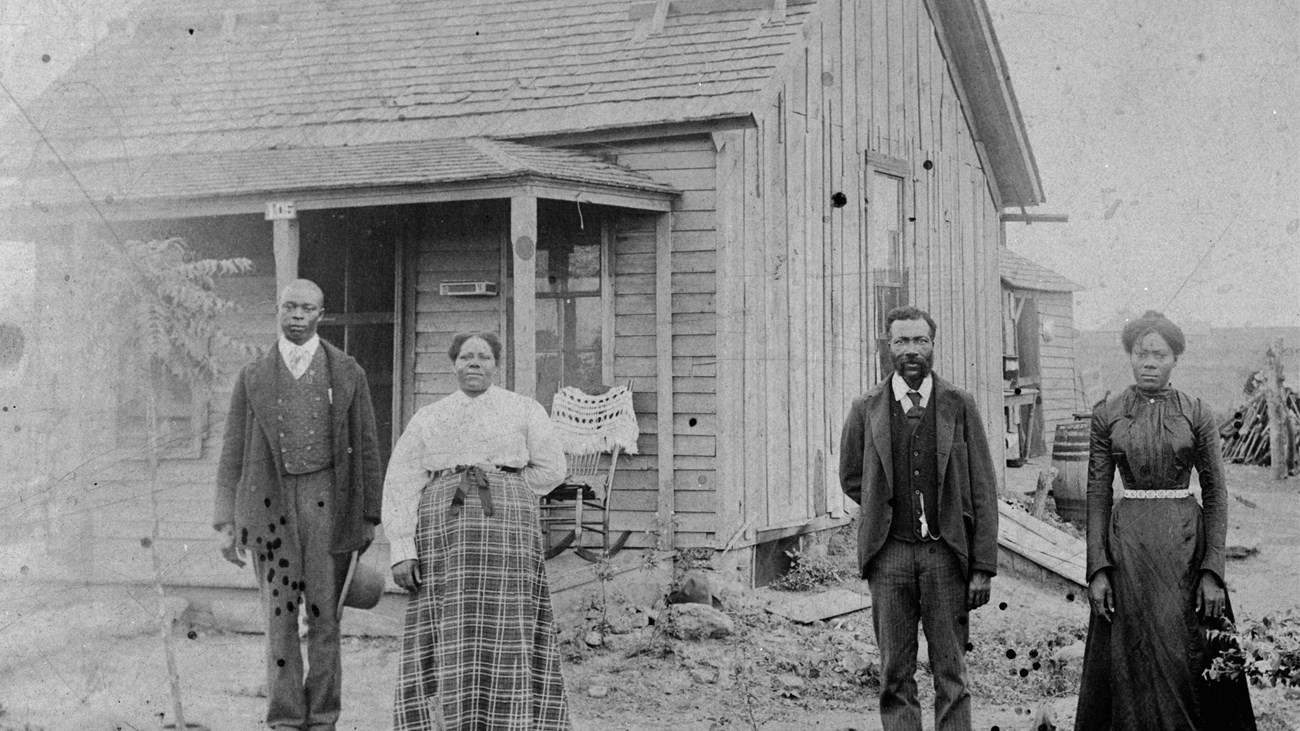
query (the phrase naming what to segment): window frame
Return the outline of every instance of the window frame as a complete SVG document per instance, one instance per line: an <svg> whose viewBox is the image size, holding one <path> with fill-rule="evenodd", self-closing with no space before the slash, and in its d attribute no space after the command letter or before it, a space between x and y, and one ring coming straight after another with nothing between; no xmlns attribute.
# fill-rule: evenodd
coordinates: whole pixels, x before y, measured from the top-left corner
<svg viewBox="0 0 1300 731"><path fill-rule="evenodd" d="M875 346L875 358L863 359L874 372L863 374L872 382L882 381L892 372L888 365L890 358L887 332L882 331L886 313L880 305L880 288L891 286L877 283L870 255L878 249L873 240L872 197L875 192L874 184L877 175L898 179L899 268L895 271L900 275L900 283L891 287L900 293L900 305L913 304L915 288L913 271L915 267L915 232L913 207L914 183L911 164L907 160L868 151L864 155L864 189L862 267L864 273L863 302L865 341Z"/></svg>

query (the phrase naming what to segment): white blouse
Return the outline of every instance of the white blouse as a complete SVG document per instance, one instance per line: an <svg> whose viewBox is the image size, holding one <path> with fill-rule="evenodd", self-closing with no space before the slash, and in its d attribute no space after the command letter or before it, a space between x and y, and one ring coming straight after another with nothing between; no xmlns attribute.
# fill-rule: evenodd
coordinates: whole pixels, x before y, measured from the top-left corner
<svg viewBox="0 0 1300 731"><path fill-rule="evenodd" d="M394 447L385 478L382 518L385 533L391 543L391 564L416 558L415 535L420 497L424 487L434 472L462 465L492 465L518 468L526 485L537 495L547 494L564 479L567 467L561 443L544 409L537 401L491 385L487 391L472 399L460 390L419 410L413 417Z"/></svg>

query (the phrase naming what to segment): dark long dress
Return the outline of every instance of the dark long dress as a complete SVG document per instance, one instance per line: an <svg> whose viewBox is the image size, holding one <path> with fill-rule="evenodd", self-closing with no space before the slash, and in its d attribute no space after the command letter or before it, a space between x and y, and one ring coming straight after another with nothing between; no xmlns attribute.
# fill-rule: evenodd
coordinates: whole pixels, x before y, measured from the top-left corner
<svg viewBox="0 0 1300 731"><path fill-rule="evenodd" d="M1254 730L1255 725L1245 680L1210 682L1200 674L1208 665L1203 622L1195 610L1199 579L1205 570L1223 578L1227 516L1227 498L1218 433L1210 409L1197 400L1172 389L1149 394L1132 387L1093 411L1088 488L1088 577L1108 569L1116 609L1110 621L1093 616L1089 628L1075 729L1081 731L1116 729L1143 731L1194 729L1200 731ZM1118 467L1126 493L1151 490L1186 490L1194 466L1202 489L1203 508L1194 497L1139 499L1127 497L1112 505L1112 480Z"/></svg>

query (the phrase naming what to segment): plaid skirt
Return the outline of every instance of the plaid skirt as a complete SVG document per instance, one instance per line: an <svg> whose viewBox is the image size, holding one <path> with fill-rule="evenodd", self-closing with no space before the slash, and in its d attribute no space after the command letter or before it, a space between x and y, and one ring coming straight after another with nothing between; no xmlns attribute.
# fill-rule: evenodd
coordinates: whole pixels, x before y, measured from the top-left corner
<svg viewBox="0 0 1300 731"><path fill-rule="evenodd" d="M394 727L399 731L432 730L566 730L571 729L541 541L537 498L517 473L488 472L492 516L485 517L477 487L465 486L463 504L452 510L452 501L464 475L451 473L429 481L420 498L416 542L423 583L407 607L395 698Z"/></svg>

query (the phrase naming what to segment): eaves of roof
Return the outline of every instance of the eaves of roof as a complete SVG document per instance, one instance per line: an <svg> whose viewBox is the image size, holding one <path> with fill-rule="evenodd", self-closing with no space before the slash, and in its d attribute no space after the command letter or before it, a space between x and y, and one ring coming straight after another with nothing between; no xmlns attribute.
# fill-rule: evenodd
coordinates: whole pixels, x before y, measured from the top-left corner
<svg viewBox="0 0 1300 731"><path fill-rule="evenodd" d="M1046 201L1037 164L1012 84L1009 71L984 0L924 0L939 31L942 44L962 88L976 138L984 146L1003 207L1034 207Z"/></svg>
<svg viewBox="0 0 1300 731"><path fill-rule="evenodd" d="M321 191L404 186L450 186L468 183L525 179L623 192L663 200L678 195L676 190L641 173L585 154L559 148L542 148L521 143L481 138L463 138L320 148L299 148L178 154L153 157L142 167L128 158L88 163L65 169L48 166L41 173L16 180L4 196L10 207L53 207L82 204L87 196L95 202L177 200L264 193L285 196L298 191Z"/></svg>

